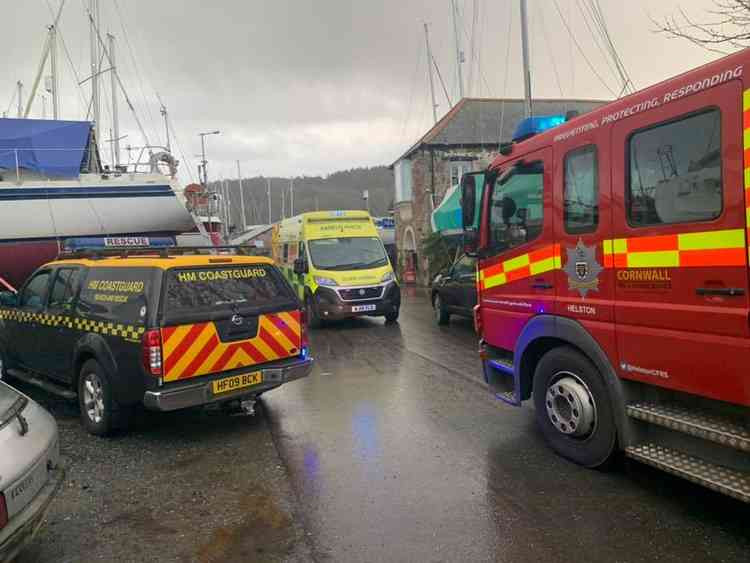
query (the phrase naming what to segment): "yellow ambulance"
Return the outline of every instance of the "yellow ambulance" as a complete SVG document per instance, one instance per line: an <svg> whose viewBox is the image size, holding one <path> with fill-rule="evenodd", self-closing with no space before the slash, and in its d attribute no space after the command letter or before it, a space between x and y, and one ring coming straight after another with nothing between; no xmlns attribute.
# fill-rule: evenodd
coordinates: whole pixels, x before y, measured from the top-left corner
<svg viewBox="0 0 750 563"><path fill-rule="evenodd" d="M272 241L274 259L305 304L310 325L316 327L326 320L334 320L357 316L383 316L388 323L398 320L400 304L400 289L387 253L368 212L359 210L311 211L282 221L275 226Z"/></svg>

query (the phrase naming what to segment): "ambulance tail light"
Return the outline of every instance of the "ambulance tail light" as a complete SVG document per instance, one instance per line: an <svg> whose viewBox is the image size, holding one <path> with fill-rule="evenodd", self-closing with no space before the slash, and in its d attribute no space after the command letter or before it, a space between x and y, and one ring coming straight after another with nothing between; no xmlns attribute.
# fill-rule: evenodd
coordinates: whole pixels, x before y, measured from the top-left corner
<svg viewBox="0 0 750 563"><path fill-rule="evenodd" d="M7 525L8 521L8 513L7 506L4 494L0 492L0 531Z"/></svg>
<svg viewBox="0 0 750 563"><path fill-rule="evenodd" d="M481 336L483 327L482 320L480 305L476 304L473 309L474 325L476 333Z"/></svg>
<svg viewBox="0 0 750 563"><path fill-rule="evenodd" d="M160 377L162 374L162 344L160 331L156 329L146 331L143 336L142 341L142 356L143 366L146 372L150 375Z"/></svg>

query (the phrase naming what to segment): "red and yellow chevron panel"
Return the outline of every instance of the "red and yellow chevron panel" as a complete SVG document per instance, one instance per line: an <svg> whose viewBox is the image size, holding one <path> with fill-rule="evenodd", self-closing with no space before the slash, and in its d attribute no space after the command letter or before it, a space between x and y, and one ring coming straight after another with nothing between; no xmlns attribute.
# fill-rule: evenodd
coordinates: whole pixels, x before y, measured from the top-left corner
<svg viewBox="0 0 750 563"><path fill-rule="evenodd" d="M733 267L743 267L748 263L744 229L723 230L656 236L633 237L602 241L602 265L605 269L622 268ZM561 246L554 244L498 263L477 271L477 287L481 291L531 277L545 272L562 268Z"/></svg>
<svg viewBox="0 0 750 563"><path fill-rule="evenodd" d="M271 314L259 316L257 335L251 339L227 343L221 342L213 322L167 327L162 329L164 381L169 382L250 366L285 358L298 354L301 346L301 328L299 311Z"/></svg>

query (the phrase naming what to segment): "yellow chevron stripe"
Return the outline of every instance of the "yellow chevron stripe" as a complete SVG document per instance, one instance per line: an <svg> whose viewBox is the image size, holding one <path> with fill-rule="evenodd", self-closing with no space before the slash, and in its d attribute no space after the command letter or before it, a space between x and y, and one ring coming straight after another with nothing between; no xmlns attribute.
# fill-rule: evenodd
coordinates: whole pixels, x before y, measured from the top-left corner
<svg viewBox="0 0 750 563"><path fill-rule="evenodd" d="M175 364L166 377L179 377L188 366L207 343L215 332L212 324L208 324L203 329L191 346Z"/></svg>
<svg viewBox="0 0 750 563"><path fill-rule="evenodd" d="M186 336L191 329L193 325L183 325L178 327L169 339L164 345L164 360L166 361L172 353L182 341Z"/></svg>
<svg viewBox="0 0 750 563"><path fill-rule="evenodd" d="M262 317L260 320L260 326L265 328L266 330L276 342L280 344L285 350L291 350L292 348L296 348L296 344L292 343L281 330L276 327L267 317Z"/></svg>

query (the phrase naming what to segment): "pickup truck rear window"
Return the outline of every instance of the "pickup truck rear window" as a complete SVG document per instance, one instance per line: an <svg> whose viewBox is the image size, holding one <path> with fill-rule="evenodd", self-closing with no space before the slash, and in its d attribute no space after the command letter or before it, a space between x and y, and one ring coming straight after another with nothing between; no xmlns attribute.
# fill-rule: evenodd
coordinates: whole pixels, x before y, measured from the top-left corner
<svg viewBox="0 0 750 563"><path fill-rule="evenodd" d="M170 270L167 274L165 301L165 311L170 317L174 314L186 314L199 312L216 313L231 311L257 310L259 312L267 310L282 309L296 306L296 298L278 270L274 267L263 264L251 265L180 269Z"/></svg>

